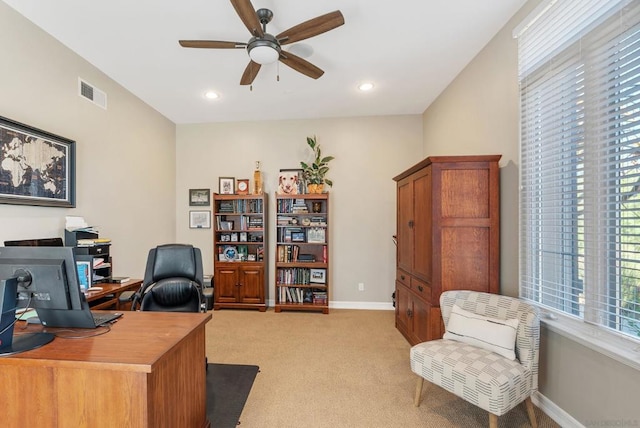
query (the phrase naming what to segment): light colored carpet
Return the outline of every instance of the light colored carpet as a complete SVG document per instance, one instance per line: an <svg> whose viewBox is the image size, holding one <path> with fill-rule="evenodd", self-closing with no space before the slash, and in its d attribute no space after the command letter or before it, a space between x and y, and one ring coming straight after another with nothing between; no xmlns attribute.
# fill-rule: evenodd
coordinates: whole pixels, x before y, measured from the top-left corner
<svg viewBox="0 0 640 428"><path fill-rule="evenodd" d="M246 310L221 310L213 312L213 319L207 324L207 354L209 363L247 364L259 365L260 369L240 418L241 426L247 428L381 427L488 427L488 413L425 381L422 404L416 408L413 404L415 377L409 366L409 344L394 326L394 312L387 311L331 310L329 316L320 313L290 312L276 313L271 309L264 313ZM499 427L510 428L530 427L525 408L523 403L499 419ZM536 408L539 428L558 427L547 415Z"/></svg>

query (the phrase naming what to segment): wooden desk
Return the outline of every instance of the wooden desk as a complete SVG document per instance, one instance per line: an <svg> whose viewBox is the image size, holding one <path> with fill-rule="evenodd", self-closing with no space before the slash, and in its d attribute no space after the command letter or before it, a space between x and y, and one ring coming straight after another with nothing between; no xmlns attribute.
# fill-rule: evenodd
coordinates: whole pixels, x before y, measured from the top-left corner
<svg viewBox="0 0 640 428"><path fill-rule="evenodd" d="M117 426L140 428L210 427L206 414L205 325L212 315L205 313L126 312L107 334L81 339L65 339L57 337L50 343L40 348L0 359L0 408L2 412L0 424L4 427L44 427L61 428L74 427L111 428ZM17 325L16 334L33 329L38 332L39 326L30 326L25 331ZM82 334L93 334L100 330L77 329ZM46 329L51 332L69 329Z"/></svg>
<svg viewBox="0 0 640 428"><path fill-rule="evenodd" d="M109 309L114 309L120 311L129 310L130 304L126 307L125 307L119 303L118 298L122 292L129 291L137 291L142 284L142 280L137 279L133 279L124 283L101 283L94 285L97 287L102 287L103 289L99 291L90 291L86 293L87 300L90 305L92 310Z"/></svg>

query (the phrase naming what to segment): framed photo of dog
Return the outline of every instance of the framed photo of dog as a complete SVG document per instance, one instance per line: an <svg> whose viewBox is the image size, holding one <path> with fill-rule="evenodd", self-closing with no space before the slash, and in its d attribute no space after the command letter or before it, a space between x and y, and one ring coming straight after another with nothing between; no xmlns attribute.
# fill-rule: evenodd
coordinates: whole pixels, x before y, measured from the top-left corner
<svg viewBox="0 0 640 428"><path fill-rule="evenodd" d="M304 193L303 169L280 169L278 177L278 182L277 195L295 195Z"/></svg>

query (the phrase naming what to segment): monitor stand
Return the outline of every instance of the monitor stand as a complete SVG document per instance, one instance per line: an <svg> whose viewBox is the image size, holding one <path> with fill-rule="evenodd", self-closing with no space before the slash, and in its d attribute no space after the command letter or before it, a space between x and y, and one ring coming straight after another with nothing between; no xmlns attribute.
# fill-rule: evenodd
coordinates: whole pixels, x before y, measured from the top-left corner
<svg viewBox="0 0 640 428"><path fill-rule="evenodd" d="M14 327L16 320L15 318L17 289L17 280L14 278L0 281L0 356L4 356L16 354L40 347L52 341L56 337L52 334L43 332L23 334L15 337L13 335Z"/></svg>
<svg viewBox="0 0 640 428"><path fill-rule="evenodd" d="M56 337L51 333L40 332L36 333L30 333L17 336L12 338L12 343L5 346L0 347L0 356L6 356L15 354L38 348L51 342Z"/></svg>

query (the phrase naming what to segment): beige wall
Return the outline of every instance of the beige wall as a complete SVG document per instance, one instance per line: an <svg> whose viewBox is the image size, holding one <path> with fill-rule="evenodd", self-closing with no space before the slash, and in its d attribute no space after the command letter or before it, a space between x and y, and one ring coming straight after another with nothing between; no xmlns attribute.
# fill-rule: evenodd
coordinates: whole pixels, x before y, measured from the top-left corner
<svg viewBox="0 0 640 428"><path fill-rule="evenodd" d="M518 187L519 161L519 102L517 72L517 43L511 36L513 30L540 1L530 0L509 22L424 113L424 145L426 154L454 154L501 153L503 157L501 163L501 268L502 294L518 296ZM639 372L591 350L562 335L543 328L540 367L539 392L585 426L612 426L625 420L635 425L640 424L637 401L637 390L640 380Z"/></svg>
<svg viewBox="0 0 640 428"><path fill-rule="evenodd" d="M76 209L70 209L0 204L0 243L5 240L63 236L65 215L79 215L100 228L101 235L111 238L115 274L142 277L148 248L175 239L175 125L135 97L87 62L39 29L4 3L0 1L0 51L3 59L0 68L0 115L76 141L77 155L77 178ZM108 96L108 110L101 109L76 95L79 76L106 92Z"/></svg>
<svg viewBox="0 0 640 428"><path fill-rule="evenodd" d="M334 182L330 202L331 227L331 301L353 306L353 302L367 302L362 307L390 307L395 277L395 247L391 239L395 232L395 183L391 178L422 159L422 120L419 115L405 116L235 123L188 125L178 125L177 130L177 201L176 209L178 241L196 243L203 251L205 273L212 273L212 230L188 229L188 188L210 188L212 192L218 192L218 176L252 179L256 159L261 161L266 190L269 194L270 214L270 239L269 266L273 266L275 242L275 194L278 171L283 168L298 168L300 160L311 161L311 152L306 143L306 137L316 135L324 154L336 156L328 175ZM270 299L274 298L274 269L269 269ZM360 282L365 283L365 292L359 292L356 285Z"/></svg>

